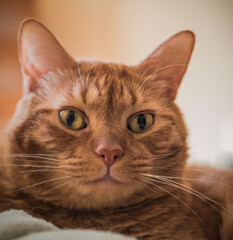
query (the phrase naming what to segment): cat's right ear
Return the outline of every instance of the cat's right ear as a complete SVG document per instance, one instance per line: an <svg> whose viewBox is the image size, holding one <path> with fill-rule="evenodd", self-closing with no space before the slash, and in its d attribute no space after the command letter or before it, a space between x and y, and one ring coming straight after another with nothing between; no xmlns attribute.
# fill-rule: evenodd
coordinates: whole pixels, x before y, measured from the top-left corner
<svg viewBox="0 0 233 240"><path fill-rule="evenodd" d="M51 71L58 69L63 69L75 67L76 63L69 55L64 49L51 32L43 25L35 20L31 19L26 19L22 24L19 31L18 43L19 53L19 57L22 71L24 79L24 87L25 93L30 92L36 91L39 86L39 79L45 74Z"/></svg>

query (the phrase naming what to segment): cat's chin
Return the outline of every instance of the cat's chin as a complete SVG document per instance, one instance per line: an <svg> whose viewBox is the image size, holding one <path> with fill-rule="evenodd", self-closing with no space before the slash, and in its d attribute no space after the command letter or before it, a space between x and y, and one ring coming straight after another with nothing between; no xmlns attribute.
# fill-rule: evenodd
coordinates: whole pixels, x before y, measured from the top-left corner
<svg viewBox="0 0 233 240"><path fill-rule="evenodd" d="M103 208L111 208L118 207L122 205L125 205L136 191L134 184L129 184L121 182L107 175L96 180L84 183L82 187L78 189L79 193L75 193L75 188L67 200L69 206L68 200L72 203L72 208L79 209L95 209L97 210Z"/></svg>

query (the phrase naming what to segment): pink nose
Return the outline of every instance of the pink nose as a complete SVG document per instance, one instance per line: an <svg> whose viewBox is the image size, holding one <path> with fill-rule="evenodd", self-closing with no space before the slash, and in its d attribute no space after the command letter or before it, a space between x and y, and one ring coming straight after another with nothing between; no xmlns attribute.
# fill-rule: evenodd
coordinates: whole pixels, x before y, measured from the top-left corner
<svg viewBox="0 0 233 240"><path fill-rule="evenodd" d="M102 157L104 162L107 167L111 167L114 164L118 157L122 156L123 154L123 150L119 145L113 146L103 146L99 145L96 151L96 153Z"/></svg>

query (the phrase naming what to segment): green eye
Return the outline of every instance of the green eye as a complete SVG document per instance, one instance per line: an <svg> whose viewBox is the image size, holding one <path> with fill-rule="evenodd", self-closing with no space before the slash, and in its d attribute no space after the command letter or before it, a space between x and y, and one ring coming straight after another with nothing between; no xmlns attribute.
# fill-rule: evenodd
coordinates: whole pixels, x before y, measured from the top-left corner
<svg viewBox="0 0 233 240"><path fill-rule="evenodd" d="M134 116L129 120L128 125L129 130L130 130L136 133L140 133L144 132L151 127L154 121L154 116L150 113L141 113Z"/></svg>
<svg viewBox="0 0 233 240"><path fill-rule="evenodd" d="M80 113L80 112L70 109L64 109L59 112L59 117L62 123L67 127L73 130L77 130L82 129L86 127L86 123L83 114Z"/></svg>

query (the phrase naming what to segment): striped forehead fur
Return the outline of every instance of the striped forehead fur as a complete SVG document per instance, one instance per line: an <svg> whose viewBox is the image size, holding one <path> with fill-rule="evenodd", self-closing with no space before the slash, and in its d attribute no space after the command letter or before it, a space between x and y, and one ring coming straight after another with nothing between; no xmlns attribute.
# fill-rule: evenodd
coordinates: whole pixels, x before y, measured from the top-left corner
<svg viewBox="0 0 233 240"><path fill-rule="evenodd" d="M78 66L76 70L70 69L58 70L49 72L45 75L43 75L41 80L39 81L41 86L40 88L39 95L46 99L56 108L62 105L69 100L75 103L81 103L90 107L95 107L98 105L112 106L112 107L121 105L125 107L134 105L135 104L141 104L153 101L155 94L162 93L164 90L165 85L163 81L158 81L154 84L156 76L152 75L146 78L132 68L124 65L108 64L96 62L95 63L81 62L76 64Z"/></svg>

